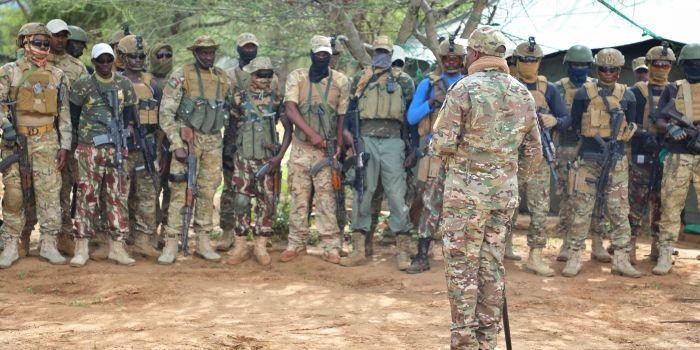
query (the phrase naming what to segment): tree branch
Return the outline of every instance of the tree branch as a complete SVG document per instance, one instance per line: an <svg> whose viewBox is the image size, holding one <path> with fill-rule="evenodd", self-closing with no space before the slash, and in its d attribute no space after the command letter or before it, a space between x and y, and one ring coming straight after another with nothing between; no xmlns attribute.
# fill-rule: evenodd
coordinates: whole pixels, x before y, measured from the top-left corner
<svg viewBox="0 0 700 350"><path fill-rule="evenodd" d="M345 11L345 10L333 3L329 3L325 6L321 6L322 11L323 10L333 18L335 17L345 32L348 39L347 45L351 55L363 65L369 65L371 62L371 58L364 48L364 43L355 25L352 20Z"/></svg>
<svg viewBox="0 0 700 350"><path fill-rule="evenodd" d="M439 51L438 34L437 36L435 13L430 4L425 0L421 0L420 6L425 14L425 42L421 42L431 50L436 58L437 62L440 63Z"/></svg>
<svg viewBox="0 0 700 350"><path fill-rule="evenodd" d="M398 32L396 40L396 45L401 45L405 44L410 37L414 29L414 25L418 19L418 15L420 6L420 0L411 0L407 8L406 13Z"/></svg>
<svg viewBox="0 0 700 350"><path fill-rule="evenodd" d="M476 29L481 20L482 16L484 10L488 4L489 0L474 0L470 13L461 36L463 38L468 38L471 33Z"/></svg>
<svg viewBox="0 0 700 350"><path fill-rule="evenodd" d="M445 17L460 6L465 4L471 1L472 0L455 0L455 1L436 11L436 17L437 19L441 19Z"/></svg>

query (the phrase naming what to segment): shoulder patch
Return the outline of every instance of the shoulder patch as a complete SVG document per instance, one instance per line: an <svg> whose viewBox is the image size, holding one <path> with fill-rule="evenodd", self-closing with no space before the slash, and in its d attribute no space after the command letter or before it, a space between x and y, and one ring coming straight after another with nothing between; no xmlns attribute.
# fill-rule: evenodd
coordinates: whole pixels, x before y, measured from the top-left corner
<svg viewBox="0 0 700 350"><path fill-rule="evenodd" d="M167 84L170 88L175 89L181 84L181 81L176 77L172 77L168 80Z"/></svg>

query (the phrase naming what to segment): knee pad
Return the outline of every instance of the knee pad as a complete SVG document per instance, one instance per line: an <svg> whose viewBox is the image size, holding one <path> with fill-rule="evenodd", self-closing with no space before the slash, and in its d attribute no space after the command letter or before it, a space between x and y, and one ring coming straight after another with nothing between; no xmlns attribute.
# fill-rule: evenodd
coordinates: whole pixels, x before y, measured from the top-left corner
<svg viewBox="0 0 700 350"><path fill-rule="evenodd" d="M241 211L248 210L250 207L251 198L247 196L242 194L236 193L234 199L234 209L237 211Z"/></svg>

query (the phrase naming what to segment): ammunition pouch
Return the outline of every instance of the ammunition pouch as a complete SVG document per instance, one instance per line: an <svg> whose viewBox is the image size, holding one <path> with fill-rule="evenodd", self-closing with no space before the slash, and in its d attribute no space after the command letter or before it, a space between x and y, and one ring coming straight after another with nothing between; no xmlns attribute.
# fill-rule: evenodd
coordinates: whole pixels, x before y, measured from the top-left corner
<svg viewBox="0 0 700 350"><path fill-rule="evenodd" d="M199 132L206 134L213 134L220 131L223 127L228 119L229 102L220 100L209 100L199 97L193 98L183 96L176 114L179 119L185 122L194 129Z"/></svg>

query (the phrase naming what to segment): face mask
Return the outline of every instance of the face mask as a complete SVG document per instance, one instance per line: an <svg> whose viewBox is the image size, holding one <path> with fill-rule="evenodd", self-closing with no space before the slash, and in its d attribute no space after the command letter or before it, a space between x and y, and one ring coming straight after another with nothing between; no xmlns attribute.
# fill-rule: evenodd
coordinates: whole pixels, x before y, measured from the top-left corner
<svg viewBox="0 0 700 350"><path fill-rule="evenodd" d="M539 62L535 63L525 63L518 60L516 64L518 76L526 83L532 83L536 82L539 65Z"/></svg>
<svg viewBox="0 0 700 350"><path fill-rule="evenodd" d="M372 58L372 66L376 68L381 68L385 69L391 67L391 54L387 53L375 53Z"/></svg>
<svg viewBox="0 0 700 350"><path fill-rule="evenodd" d="M649 68L649 82L654 85L666 85L668 82L668 76L670 72L670 69L665 69L656 67L652 65Z"/></svg>
<svg viewBox="0 0 700 350"><path fill-rule="evenodd" d="M686 79L691 83L696 83L700 82L700 60L683 60L682 67L685 74Z"/></svg>
<svg viewBox="0 0 700 350"><path fill-rule="evenodd" d="M156 76L161 77L165 77L169 75L173 68L173 62L172 58L167 60L162 64L156 55L163 47L170 47L166 45L158 45L153 48L149 55L149 71Z"/></svg>
<svg viewBox="0 0 700 350"><path fill-rule="evenodd" d="M310 54L312 63L309 72L309 77L312 83L317 83L321 81L321 80L329 75L329 69L330 59L331 55L329 55L324 59L320 59L316 57L313 53Z"/></svg>
<svg viewBox="0 0 700 350"><path fill-rule="evenodd" d="M237 51L239 55L239 67L242 68L255 58L256 58L257 54L257 48L256 46L255 50L249 51L244 50L241 46L237 46Z"/></svg>
<svg viewBox="0 0 700 350"><path fill-rule="evenodd" d="M571 82L577 87L581 87L586 81L589 71L589 67L574 67L569 65L567 74Z"/></svg>
<svg viewBox="0 0 700 350"><path fill-rule="evenodd" d="M49 48L47 47L45 49L31 45L30 43L33 37L27 37L24 47L25 51L25 56L29 61L38 66L42 67L46 64L49 53Z"/></svg>
<svg viewBox="0 0 700 350"><path fill-rule="evenodd" d="M251 86L251 89L257 91L270 91L271 86L272 78L261 78L254 75L252 75L251 78L250 82Z"/></svg>

